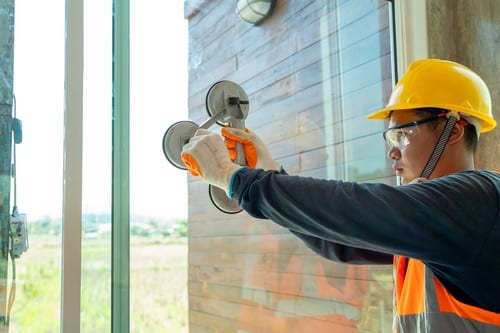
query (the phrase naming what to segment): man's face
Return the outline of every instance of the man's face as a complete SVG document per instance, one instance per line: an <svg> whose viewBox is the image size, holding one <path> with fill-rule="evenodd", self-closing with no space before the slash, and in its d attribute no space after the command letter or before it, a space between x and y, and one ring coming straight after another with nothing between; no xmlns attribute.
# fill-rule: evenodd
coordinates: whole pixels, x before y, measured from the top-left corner
<svg viewBox="0 0 500 333"><path fill-rule="evenodd" d="M439 132L426 120L434 117L423 118L415 112L406 110L404 111L396 111L392 112L387 130L384 136L389 145L387 156L392 162L392 167L404 186L420 176L438 140Z"/></svg>

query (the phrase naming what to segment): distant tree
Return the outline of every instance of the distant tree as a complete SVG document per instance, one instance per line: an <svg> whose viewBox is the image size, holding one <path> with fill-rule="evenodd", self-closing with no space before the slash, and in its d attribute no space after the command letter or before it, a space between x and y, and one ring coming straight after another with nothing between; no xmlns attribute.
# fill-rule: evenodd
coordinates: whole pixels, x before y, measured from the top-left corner
<svg viewBox="0 0 500 333"><path fill-rule="evenodd" d="M187 220L180 220L178 224L176 229L174 233L177 237L187 237L188 235L188 224Z"/></svg>

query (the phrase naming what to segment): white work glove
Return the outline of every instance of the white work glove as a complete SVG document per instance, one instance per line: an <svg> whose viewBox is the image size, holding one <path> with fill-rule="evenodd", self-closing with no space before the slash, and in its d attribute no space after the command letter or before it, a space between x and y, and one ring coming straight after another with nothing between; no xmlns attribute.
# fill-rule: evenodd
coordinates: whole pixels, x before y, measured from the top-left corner
<svg viewBox="0 0 500 333"><path fill-rule="evenodd" d="M181 158L191 175L196 176L200 176L206 182L222 189L228 194L230 180L233 173L241 167L237 164L233 163L230 158L229 153L221 136L204 129L198 129L195 134L183 148L181 154Z"/></svg>
<svg viewBox="0 0 500 333"><path fill-rule="evenodd" d="M226 145L232 161L235 161L237 157L236 144L239 143L243 145L243 150L245 154L246 165L252 168L258 168L266 170L280 170L281 164L274 160L271 155L266 146L263 142L255 133L248 129L244 130L230 127L224 127L221 132L225 139Z"/></svg>

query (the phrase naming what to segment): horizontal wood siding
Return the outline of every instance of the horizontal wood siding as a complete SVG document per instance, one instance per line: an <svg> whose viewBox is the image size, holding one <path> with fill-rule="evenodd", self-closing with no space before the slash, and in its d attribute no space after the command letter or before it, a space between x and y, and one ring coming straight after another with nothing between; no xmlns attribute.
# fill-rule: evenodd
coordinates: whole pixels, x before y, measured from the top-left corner
<svg viewBox="0 0 500 333"><path fill-rule="evenodd" d="M234 1L188 1L186 5L186 16L189 22L189 120L201 123L208 118L205 106L206 94L211 85L220 80L230 80L242 86L250 98L250 111L245 124L266 142L274 157L278 159L289 173L323 178L334 177L347 180L394 183L394 177L387 165L381 133L384 123L365 120L367 114L383 106L392 87L391 51L388 3L382 0L320 1L278 1L273 15L259 27L250 25L237 18ZM390 331L392 311L392 273L389 267L359 266L334 263L316 255L288 231L269 221L253 219L245 213L230 215L218 211L208 198L208 187L197 178L189 177L189 325L191 333L220 332L385 332ZM221 131L216 124L210 130Z"/></svg>

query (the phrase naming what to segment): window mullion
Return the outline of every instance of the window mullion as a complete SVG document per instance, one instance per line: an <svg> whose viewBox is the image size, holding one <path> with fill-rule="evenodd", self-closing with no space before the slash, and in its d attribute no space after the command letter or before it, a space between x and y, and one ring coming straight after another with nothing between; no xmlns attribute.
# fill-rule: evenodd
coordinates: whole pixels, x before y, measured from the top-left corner
<svg viewBox="0 0 500 333"><path fill-rule="evenodd" d="M129 268L130 264L130 239L129 235L130 217L130 210L129 139L130 111L129 94L130 90L129 83L129 29L130 15L129 10L130 6L128 0L113 0L113 105L112 190L112 315L112 333L128 333L130 324L130 290L129 286L130 278Z"/></svg>
<svg viewBox="0 0 500 333"><path fill-rule="evenodd" d="M61 321L60 332L80 332L81 252L82 210L82 135L83 103L83 31L84 27L83 18L83 0L65 0L65 27L66 31L65 48L65 94L63 178L62 246L61 295Z"/></svg>

